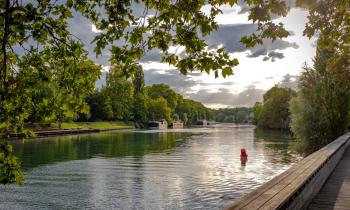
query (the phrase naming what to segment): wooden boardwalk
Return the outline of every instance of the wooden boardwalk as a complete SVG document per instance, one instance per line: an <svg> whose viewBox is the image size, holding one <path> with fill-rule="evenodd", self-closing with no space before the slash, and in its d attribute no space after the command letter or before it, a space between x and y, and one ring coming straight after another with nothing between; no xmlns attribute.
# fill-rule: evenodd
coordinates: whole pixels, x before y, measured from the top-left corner
<svg viewBox="0 0 350 210"><path fill-rule="evenodd" d="M337 166L320 191L315 197L309 207L310 210L314 210L319 209L317 210L339 209L346 210L344 209L350 210L350 147L345 152L343 157Z"/></svg>

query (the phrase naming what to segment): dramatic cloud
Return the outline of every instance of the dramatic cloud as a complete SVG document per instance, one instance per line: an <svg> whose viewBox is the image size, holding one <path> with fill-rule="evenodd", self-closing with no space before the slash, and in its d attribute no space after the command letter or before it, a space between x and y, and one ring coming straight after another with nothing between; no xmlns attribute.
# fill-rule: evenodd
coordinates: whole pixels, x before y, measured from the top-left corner
<svg viewBox="0 0 350 210"><path fill-rule="evenodd" d="M231 53L233 57L237 57L241 64L236 68L232 77L215 79L213 75L206 75L206 73L196 72L191 72L185 76L180 74L176 67L160 63L163 53L159 50L154 49L146 53L140 61L144 69L145 75L145 81L147 85L159 83L164 83L168 84L178 92L189 98L200 101L211 107L218 107L251 106L257 101L261 101L263 93L269 88L276 84L282 87L288 87L296 89L298 80L297 74L303 62L311 60L314 53L314 46L310 45L315 41L302 37L301 33L306 21L307 13L304 11L292 9L290 16L283 20L286 24L287 29L291 32L292 36L282 40L277 40L273 42L269 40L265 40L263 45L247 49L240 41L242 36L249 35L255 32L257 28L256 24L250 23L246 20L247 16L246 12L250 9L241 1L238 7L231 8L228 6L223 7L223 14L218 20L220 25L219 29L205 38L208 44L209 50L223 46L227 52ZM109 48L103 50L102 55L97 58L93 50L96 44L92 43L94 38L100 31L90 22L79 14L75 14L75 18L69 20L69 30L82 41L89 52L89 58L106 67L110 65L110 55ZM104 72L101 77L96 83L96 87L102 87L105 83L105 79L106 73ZM135 5L135 12L139 13L143 12L141 5ZM292 5L294 1L288 1L288 5ZM171 51L177 47L171 47ZM185 53L181 49L179 53ZM276 19L277 22L281 20Z"/></svg>
<svg viewBox="0 0 350 210"><path fill-rule="evenodd" d="M252 58L266 55L268 54L268 50L265 48L261 48L259 49L258 49L253 52L249 55L246 57L250 57Z"/></svg>
<svg viewBox="0 0 350 210"><path fill-rule="evenodd" d="M270 40L265 40L264 45L255 47L256 48L250 49L251 52L252 53L247 56L252 58L256 57L263 56L265 56L263 60L264 61L266 61L270 59L272 60L272 62L276 60L274 59L282 59L284 58L284 54L280 52L276 52L275 50L283 50L289 48L298 49L299 47L297 43L293 42L289 42L282 40L277 40L273 42Z"/></svg>
<svg viewBox="0 0 350 210"><path fill-rule="evenodd" d="M257 89L253 86L248 87L248 88L237 94L230 93L228 89L224 89L222 88L220 89L216 92L211 92L208 90L201 90L196 93L186 94L186 96L190 98L195 100L200 101L210 107L221 107L226 106L226 107L249 106L253 106L255 102L263 100L262 99L262 95L263 95L265 91L260 89Z"/></svg>
<svg viewBox="0 0 350 210"><path fill-rule="evenodd" d="M296 42L289 42L285 40L277 40L273 41L269 40L264 40L263 45L255 46L257 47L247 49L240 41L241 37L252 34L256 31L257 27L255 24L233 24L231 25L221 25L218 30L213 32L210 36L206 37L207 42L210 49L216 49L220 46L223 46L227 52L231 53L249 51L250 53L246 56L252 58L262 56L268 57L263 59L265 61L270 59L273 61L278 58L279 59L285 58L284 57L282 52L275 52L275 50L281 51L289 48L298 49L299 47Z"/></svg>
<svg viewBox="0 0 350 210"><path fill-rule="evenodd" d="M263 61L266 61L271 59L272 63L273 62L277 59L283 59L285 57L283 53L275 52L276 51L272 51L270 52L269 53L269 54L263 58Z"/></svg>
<svg viewBox="0 0 350 210"><path fill-rule="evenodd" d="M222 45L229 53L248 51L240 41L242 36L249 35L255 32L257 28L257 25L243 20L244 24L221 24L218 30L213 32L213 33L205 38L208 44L208 49L215 49ZM109 47L103 50L101 55L97 57L93 51L95 44L92 42L96 35L101 32L88 20L78 13L74 13L75 17L69 20L69 30L84 43L86 48L89 52L89 58L102 65L109 65L110 56ZM289 42L285 40L277 40L273 42L265 40L263 45L248 49L249 54L247 56L252 58L262 56L266 56L273 60L274 56L269 56L269 53L275 50L280 50L279 54L284 53L280 51L290 48L298 49L298 45L294 42ZM140 62L160 62L163 53L159 50L154 49L146 53ZM230 13L238 14L246 7L243 1L238 4L239 6L232 8L229 6L223 6L223 15L232 14ZM143 5L136 4L133 5L134 13L138 15L143 12ZM226 20L232 20L233 23L236 19L242 20L248 17L242 16L235 18L226 18ZM275 58L284 58L279 56Z"/></svg>
<svg viewBox="0 0 350 210"><path fill-rule="evenodd" d="M146 85L149 85L161 83L165 83L169 85L179 93L184 93L196 85L196 82L189 77L181 74L176 70L168 70L164 73L165 72L160 72L154 69L152 69L144 71L145 75L145 81Z"/></svg>

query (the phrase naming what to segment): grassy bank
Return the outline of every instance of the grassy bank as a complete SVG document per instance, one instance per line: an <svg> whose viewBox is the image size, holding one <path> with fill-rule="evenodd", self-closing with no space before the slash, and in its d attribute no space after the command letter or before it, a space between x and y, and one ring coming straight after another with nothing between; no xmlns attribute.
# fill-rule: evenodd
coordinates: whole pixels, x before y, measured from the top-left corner
<svg viewBox="0 0 350 210"><path fill-rule="evenodd" d="M38 123L30 124L25 124L26 129L29 129L29 133L25 134L22 133L18 134L11 132L7 134L0 129L0 138L4 137L7 138L20 138L37 137L48 136L67 135L85 133L105 131L109 130L128 129L135 129L134 123L130 122L129 123L123 122L118 122L105 121L101 122L80 122L62 123L60 130L58 124L54 123L44 124L36 124Z"/></svg>
<svg viewBox="0 0 350 210"><path fill-rule="evenodd" d="M121 122L114 122L116 121L111 122L105 121L101 121L103 122L77 122L63 123L61 126L62 129L73 129L77 128L86 129L123 129L134 128L134 124L130 122L131 123ZM53 128L58 128L58 124L52 123L50 126Z"/></svg>

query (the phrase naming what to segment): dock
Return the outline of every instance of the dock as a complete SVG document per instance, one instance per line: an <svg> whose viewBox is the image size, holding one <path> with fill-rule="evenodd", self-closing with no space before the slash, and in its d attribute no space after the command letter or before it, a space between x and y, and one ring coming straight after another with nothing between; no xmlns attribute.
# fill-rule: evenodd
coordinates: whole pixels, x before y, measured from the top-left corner
<svg viewBox="0 0 350 210"><path fill-rule="evenodd" d="M246 195L226 208L230 210L243 209L251 210L260 209L272 210L277 209L288 209L292 210L305 209L350 209L350 143L350 133L347 133L332 142L319 150L306 157L281 174L266 183L250 193Z"/></svg>
<svg viewBox="0 0 350 210"><path fill-rule="evenodd" d="M311 203L309 207L310 210L314 210L318 209L325 210L331 209L340 210L350 209L350 148L348 148L344 155L342 159L339 163L318 194L314 198Z"/></svg>

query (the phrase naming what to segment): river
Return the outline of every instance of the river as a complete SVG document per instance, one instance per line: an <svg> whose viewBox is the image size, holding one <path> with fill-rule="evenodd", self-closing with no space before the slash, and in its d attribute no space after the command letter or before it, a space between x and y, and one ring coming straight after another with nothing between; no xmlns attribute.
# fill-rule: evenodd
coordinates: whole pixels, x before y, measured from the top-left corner
<svg viewBox="0 0 350 210"><path fill-rule="evenodd" d="M287 149L292 140L287 135L276 132L255 132L253 126L240 126L232 124L224 124L209 128L200 128L160 131L125 131L57 137L17 141L13 142L16 155L21 159L25 174L26 181L23 187L9 185L0 187L0 209L136 209L221 209L239 198L287 169L301 158ZM246 148L248 155L248 161L244 167L240 162L240 148Z"/></svg>

